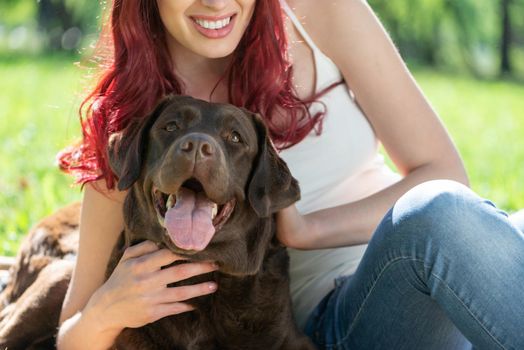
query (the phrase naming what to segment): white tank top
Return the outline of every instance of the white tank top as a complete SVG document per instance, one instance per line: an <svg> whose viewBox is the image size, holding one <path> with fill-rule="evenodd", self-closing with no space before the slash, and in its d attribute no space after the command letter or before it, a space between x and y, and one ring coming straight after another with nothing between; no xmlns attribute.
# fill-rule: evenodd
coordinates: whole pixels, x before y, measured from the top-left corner
<svg viewBox="0 0 524 350"><path fill-rule="evenodd" d="M378 141L372 127L354 100L346 84L341 84L318 99L328 108L323 123L322 133L318 137L313 130L304 140L288 149L281 151L280 156L285 160L293 175L299 182L301 190L301 200L295 204L299 212L304 214L362 199L398 181L401 177L389 169L378 152ZM289 249L290 258L291 292L295 317L299 327L303 328L309 314L320 301L334 286L334 279L339 276L353 274L359 264L367 245L360 245L348 247L307 251ZM343 79L339 70L330 58L323 54L314 43L288 5L282 0L282 8L312 50L315 63L317 92ZM311 108L312 115L322 109L322 105L314 104Z"/></svg>

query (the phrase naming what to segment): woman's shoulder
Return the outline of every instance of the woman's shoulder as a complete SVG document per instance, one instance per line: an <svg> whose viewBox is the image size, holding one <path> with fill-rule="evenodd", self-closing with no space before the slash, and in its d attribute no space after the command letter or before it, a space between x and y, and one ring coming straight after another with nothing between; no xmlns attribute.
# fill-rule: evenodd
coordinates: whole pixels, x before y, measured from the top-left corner
<svg viewBox="0 0 524 350"><path fill-rule="evenodd" d="M285 0L312 39L319 48L323 52L330 56L336 52L341 41L335 39L343 33L346 42L355 32L355 24L359 23L358 17L362 15L362 11L370 10L365 0L349 0L329 1L307 0ZM359 31L361 35L365 35L365 31Z"/></svg>
<svg viewBox="0 0 524 350"><path fill-rule="evenodd" d="M298 15L308 16L312 16L314 18L318 18L323 17L324 14L330 14L335 15L341 10L345 10L349 9L353 6L368 6L366 0L349 0L329 1L307 0L281 0L286 2ZM331 22L328 17L325 22Z"/></svg>
<svg viewBox="0 0 524 350"><path fill-rule="evenodd" d="M385 66L380 68L396 73L403 69L402 65L395 64L399 60L397 52L390 38L371 7L366 0L346 0L330 1L306 0L286 0L289 5L316 46L333 61L343 75L345 80L355 93L369 90L372 81L369 72L377 72L379 66ZM393 60L395 65L391 67ZM365 83L359 85L359 81Z"/></svg>

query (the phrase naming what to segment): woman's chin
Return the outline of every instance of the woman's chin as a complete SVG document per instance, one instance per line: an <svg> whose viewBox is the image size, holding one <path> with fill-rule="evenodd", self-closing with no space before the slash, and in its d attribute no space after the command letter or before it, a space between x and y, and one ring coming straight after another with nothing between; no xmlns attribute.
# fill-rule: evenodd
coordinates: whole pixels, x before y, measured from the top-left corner
<svg viewBox="0 0 524 350"><path fill-rule="evenodd" d="M215 59L224 58L230 56L235 50L238 44L239 43L215 43L210 44L206 45L202 45L194 48L192 51L201 56L207 58L211 59Z"/></svg>

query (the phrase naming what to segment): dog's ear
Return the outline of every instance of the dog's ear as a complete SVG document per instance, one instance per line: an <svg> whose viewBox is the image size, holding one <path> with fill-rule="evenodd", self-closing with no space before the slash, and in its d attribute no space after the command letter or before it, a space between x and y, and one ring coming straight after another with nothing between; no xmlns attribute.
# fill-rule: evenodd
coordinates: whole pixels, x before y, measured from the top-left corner
<svg viewBox="0 0 524 350"><path fill-rule="evenodd" d="M262 118L258 114L250 113L256 129L258 140L258 153L253 165L253 169L248 187L248 198L251 205L259 217L268 217L279 210L289 206L300 199L300 191L298 182L291 174L285 162L279 157L270 140L268 130Z"/></svg>
<svg viewBox="0 0 524 350"><path fill-rule="evenodd" d="M124 129L111 135L108 142L107 153L110 167L118 178L117 188L121 191L129 189L140 176L143 162L146 155L149 131L156 120L165 108L168 103L172 100L173 96L168 96L161 101L149 115L142 119L131 121L129 125Z"/></svg>

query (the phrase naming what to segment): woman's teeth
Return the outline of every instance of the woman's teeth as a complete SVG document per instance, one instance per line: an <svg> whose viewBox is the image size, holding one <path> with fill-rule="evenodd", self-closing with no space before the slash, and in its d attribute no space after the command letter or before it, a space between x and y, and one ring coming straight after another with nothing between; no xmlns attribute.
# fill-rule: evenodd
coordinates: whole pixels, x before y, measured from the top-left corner
<svg viewBox="0 0 524 350"><path fill-rule="evenodd" d="M219 21L211 21L203 20L195 18L194 21L202 27L208 29L220 29L226 26L230 23L231 17L229 17Z"/></svg>

